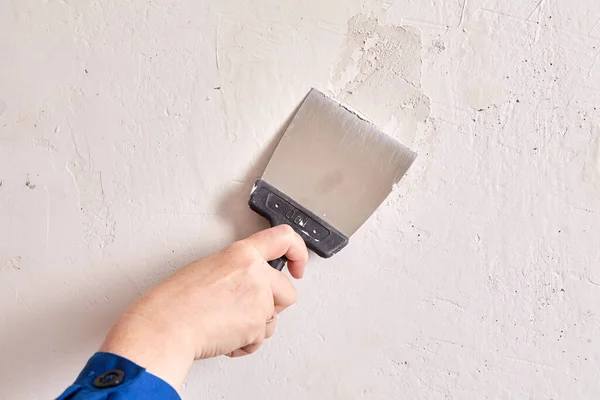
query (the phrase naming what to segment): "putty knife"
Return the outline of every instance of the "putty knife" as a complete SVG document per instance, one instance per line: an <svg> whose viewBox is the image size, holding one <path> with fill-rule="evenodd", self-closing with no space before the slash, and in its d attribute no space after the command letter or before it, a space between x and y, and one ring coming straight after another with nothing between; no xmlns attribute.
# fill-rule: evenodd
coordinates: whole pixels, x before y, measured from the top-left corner
<svg viewBox="0 0 600 400"><path fill-rule="evenodd" d="M308 248L324 258L329 258L346 246L351 235L367 220L390 193L394 185L399 182L416 158L416 154L366 120L313 88L308 95L294 117L270 160L262 178L255 183L249 202L250 208L268 220L272 226L288 224L303 238ZM281 271L287 261L283 258L269 262L273 267Z"/></svg>

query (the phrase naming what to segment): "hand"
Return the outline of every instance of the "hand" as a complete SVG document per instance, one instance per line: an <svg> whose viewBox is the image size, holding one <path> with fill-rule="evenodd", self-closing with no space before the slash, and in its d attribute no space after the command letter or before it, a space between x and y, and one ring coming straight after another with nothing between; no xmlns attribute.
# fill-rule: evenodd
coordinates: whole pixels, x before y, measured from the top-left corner
<svg viewBox="0 0 600 400"><path fill-rule="evenodd" d="M293 277L302 278L308 255L303 239L285 224L256 234L204 259L186 266L148 292L124 313L108 334L100 350L117 354L132 360L177 388L181 386L193 361L223 355L236 357L254 353L266 339L273 335L276 325L276 316L296 301L296 290L284 274L270 267L266 262L285 255L288 260L288 269Z"/></svg>

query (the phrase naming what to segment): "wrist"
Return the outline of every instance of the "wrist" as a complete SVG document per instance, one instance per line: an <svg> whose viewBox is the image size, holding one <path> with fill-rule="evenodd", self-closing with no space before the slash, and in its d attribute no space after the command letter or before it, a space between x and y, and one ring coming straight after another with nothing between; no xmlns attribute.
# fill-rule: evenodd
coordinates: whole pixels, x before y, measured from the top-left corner
<svg viewBox="0 0 600 400"><path fill-rule="evenodd" d="M116 354L126 358L145 368L148 372L161 378L178 390L182 385L194 359L194 349L190 343L189 336L185 330L178 329L176 325L163 320L160 316L148 318L144 313L139 313L135 306L131 310L123 314L117 323L113 326L100 349L100 351Z"/></svg>

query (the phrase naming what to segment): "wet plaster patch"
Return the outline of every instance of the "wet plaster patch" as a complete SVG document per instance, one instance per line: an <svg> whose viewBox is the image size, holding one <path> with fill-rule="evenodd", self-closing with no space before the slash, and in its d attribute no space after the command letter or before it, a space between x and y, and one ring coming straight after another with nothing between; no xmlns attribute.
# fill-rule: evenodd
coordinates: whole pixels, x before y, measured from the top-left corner
<svg viewBox="0 0 600 400"><path fill-rule="evenodd" d="M422 44L420 32L415 28L380 24L378 19L359 15L349 20L347 39L341 56L330 82L330 88L337 99L355 109L359 110L378 126L405 144L410 146L414 141L418 124L426 121L430 112L430 100L421 89Z"/></svg>

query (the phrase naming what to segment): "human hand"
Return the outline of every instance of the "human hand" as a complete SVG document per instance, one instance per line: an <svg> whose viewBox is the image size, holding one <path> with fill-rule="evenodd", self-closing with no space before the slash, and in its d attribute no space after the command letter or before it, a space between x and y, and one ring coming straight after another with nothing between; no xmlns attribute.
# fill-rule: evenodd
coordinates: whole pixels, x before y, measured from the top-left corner
<svg viewBox="0 0 600 400"><path fill-rule="evenodd" d="M269 266L266 262L285 255L288 260L288 269L293 278L302 278L308 253L302 238L285 224L258 233L244 240L235 243L223 250L183 268L152 289L125 312L109 333L100 350L123 356L137 363L177 388L182 384L193 360L204 359L221 355L236 357L254 353L265 340L274 334L278 314L294 303L296 299L296 290L285 275Z"/></svg>

